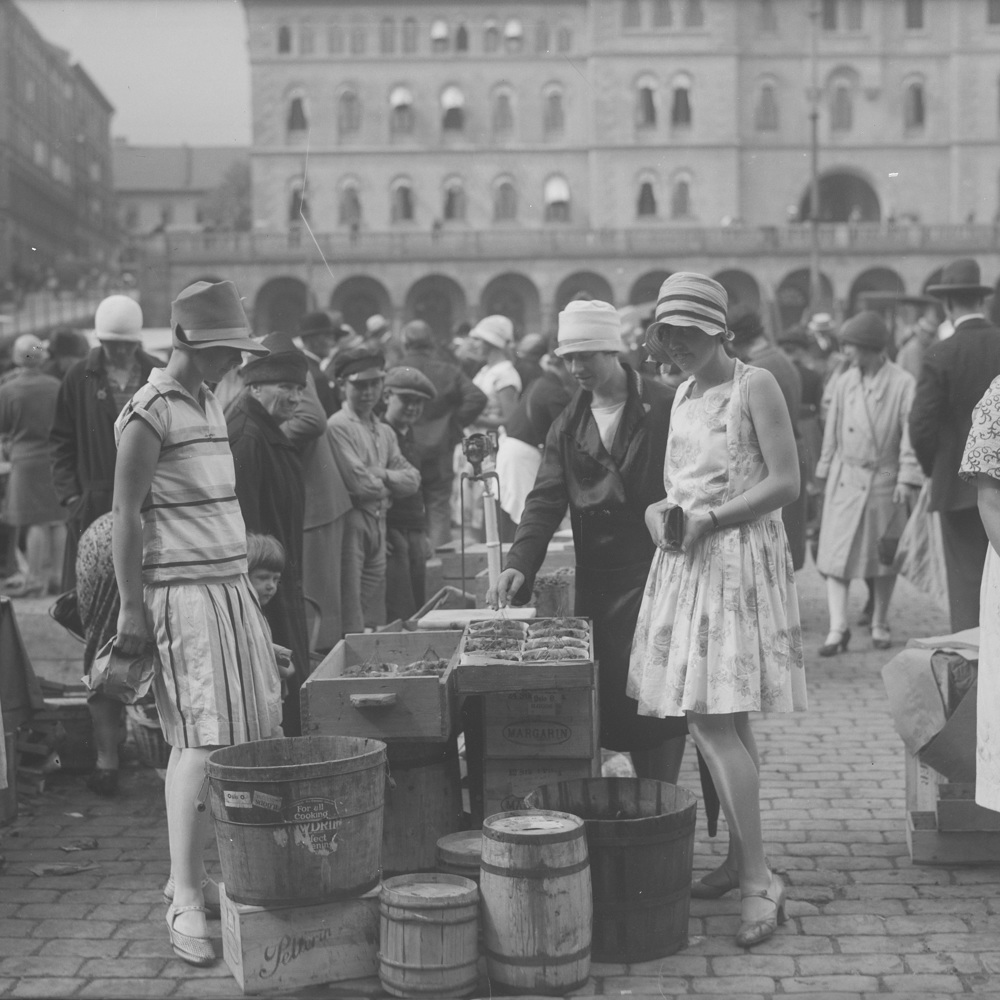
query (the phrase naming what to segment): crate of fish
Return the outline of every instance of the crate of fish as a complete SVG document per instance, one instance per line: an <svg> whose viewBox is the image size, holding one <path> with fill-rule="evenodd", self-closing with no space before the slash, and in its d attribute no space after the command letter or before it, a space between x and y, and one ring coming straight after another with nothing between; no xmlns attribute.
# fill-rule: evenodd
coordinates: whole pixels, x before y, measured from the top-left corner
<svg viewBox="0 0 1000 1000"><path fill-rule="evenodd" d="M455 671L462 632L456 631L351 634L340 641L309 676L301 691L303 735L331 735L410 740L448 740L457 718Z"/></svg>
<svg viewBox="0 0 1000 1000"><path fill-rule="evenodd" d="M544 690L593 687L595 680L595 662L592 628L589 618L563 617L520 621L502 618L470 623L463 632L458 652L458 689L460 694L469 694L527 690Z"/></svg>

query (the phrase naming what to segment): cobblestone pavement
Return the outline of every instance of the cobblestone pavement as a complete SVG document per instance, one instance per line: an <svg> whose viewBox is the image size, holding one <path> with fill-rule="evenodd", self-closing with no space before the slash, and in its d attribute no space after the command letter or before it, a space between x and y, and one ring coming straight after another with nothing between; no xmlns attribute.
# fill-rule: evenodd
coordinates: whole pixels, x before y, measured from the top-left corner
<svg viewBox="0 0 1000 1000"><path fill-rule="evenodd" d="M904 831L903 750L889 717L879 671L891 653L872 651L866 631L858 628L849 653L826 661L814 657L826 624L821 580L810 566L800 574L799 586L809 658L810 710L799 715L772 717L755 722L763 759L764 826L769 856L788 884L789 921L771 940L747 953L734 944L739 900L692 901L689 947L672 957L632 966L594 965L589 983L575 995L672 997L718 995L752 998L801 994L833 1000L886 995L928 998L964 995L1000 998L1000 867L914 867L909 858ZM61 775L0 834L0 851L7 859L0 876L0 996L93 997L236 997L241 993L223 963L202 971L173 958L167 939L160 891L168 871L161 781L154 772L135 765L125 772L123 796L109 803L88 794L79 776ZM901 580L894 618L896 638L947 632L945 616ZM58 643L43 619L44 603L20 601L16 606L19 621L44 675L60 666ZM63 877L35 877L27 865L83 858L99 865L93 872ZM299 991L299 997L381 997L376 980ZM724 835L710 842L699 820L695 869L711 868L725 849ZM84 836L98 839L99 850L67 856L59 847ZM698 789L693 752L688 752L682 784ZM853 614L860 609L861 593L853 595ZM491 995L486 982L476 996Z"/></svg>

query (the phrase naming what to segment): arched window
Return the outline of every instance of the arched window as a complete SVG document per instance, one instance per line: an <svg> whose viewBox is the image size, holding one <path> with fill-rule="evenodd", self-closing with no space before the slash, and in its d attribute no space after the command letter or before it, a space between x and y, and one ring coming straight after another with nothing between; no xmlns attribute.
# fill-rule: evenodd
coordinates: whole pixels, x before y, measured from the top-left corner
<svg viewBox="0 0 1000 1000"><path fill-rule="evenodd" d="M846 132L853 128L853 105L850 85L843 80L835 84L831 95L830 114L830 127L832 131Z"/></svg>
<svg viewBox="0 0 1000 1000"><path fill-rule="evenodd" d="M684 15L684 23L686 27L702 27L704 24L704 12L701 0L687 0Z"/></svg>
<svg viewBox="0 0 1000 1000"><path fill-rule="evenodd" d="M673 126L690 126L692 119L692 110L690 93L692 80L687 74L678 74L673 80L673 96L671 114L671 122Z"/></svg>
<svg viewBox="0 0 1000 1000"><path fill-rule="evenodd" d="M445 221L464 221L466 216L466 197L463 182L457 178L450 178L445 182L443 194L442 216Z"/></svg>
<svg viewBox="0 0 1000 1000"><path fill-rule="evenodd" d="M860 31L863 27L863 0L844 0L846 29L849 31Z"/></svg>
<svg viewBox="0 0 1000 1000"><path fill-rule="evenodd" d="M690 193L690 180L683 176L677 178L674 182L671 197L671 218L676 219L688 218L691 214Z"/></svg>
<svg viewBox="0 0 1000 1000"><path fill-rule="evenodd" d="M779 127L779 111L775 87L773 83L768 82L761 85L758 95L758 99L755 114L755 126L758 131L776 131Z"/></svg>
<svg viewBox="0 0 1000 1000"><path fill-rule="evenodd" d="M658 212L657 202L653 180L646 179L641 182L639 188L636 213L638 218L653 218L657 216Z"/></svg>
<svg viewBox="0 0 1000 1000"><path fill-rule="evenodd" d="M922 129L925 124L925 104L924 89L921 81L912 81L906 87L904 95L904 125L906 129L911 130Z"/></svg>
<svg viewBox="0 0 1000 1000"><path fill-rule="evenodd" d="M759 0L758 21L759 30L763 33L775 33L778 29L777 15L774 0Z"/></svg>
<svg viewBox="0 0 1000 1000"><path fill-rule="evenodd" d="M467 52L469 48L469 35L468 30L464 24L460 24L456 30L455 37L455 52Z"/></svg>
<svg viewBox="0 0 1000 1000"><path fill-rule="evenodd" d="M332 23L327 26L327 49L329 54L334 55L342 54L344 47L344 40L343 31L340 24Z"/></svg>
<svg viewBox="0 0 1000 1000"><path fill-rule="evenodd" d="M924 29L924 0L906 0L905 11L905 25L908 30Z"/></svg>
<svg viewBox="0 0 1000 1000"><path fill-rule="evenodd" d="M287 54L291 53L292 47L292 39L291 28L287 25L279 25L277 35L277 50L279 54Z"/></svg>
<svg viewBox="0 0 1000 1000"><path fill-rule="evenodd" d="M653 9L653 25L656 27L670 27L673 23L673 17L671 4L671 0L654 0Z"/></svg>
<svg viewBox="0 0 1000 1000"><path fill-rule="evenodd" d="M308 123L305 106L305 97L299 93L295 93L290 97L286 122L286 129L288 133L296 133L308 131Z"/></svg>
<svg viewBox="0 0 1000 1000"><path fill-rule="evenodd" d="M310 56L314 54L315 50L315 29L311 23L305 22L299 26L299 54L305 56Z"/></svg>
<svg viewBox="0 0 1000 1000"><path fill-rule="evenodd" d="M386 17L381 20L379 33L381 54L386 55L394 54L396 45L396 28L394 19Z"/></svg>
<svg viewBox="0 0 1000 1000"><path fill-rule="evenodd" d="M535 47L536 53L548 53L550 45L550 31L547 21L540 21L536 23L535 32Z"/></svg>
<svg viewBox="0 0 1000 1000"><path fill-rule="evenodd" d="M340 225L349 226L359 226L362 218L362 210L357 181L352 179L342 183L340 193L338 208L338 220Z"/></svg>
<svg viewBox="0 0 1000 1000"><path fill-rule="evenodd" d="M358 25L351 28L350 37L350 50L352 55L364 55L366 48L366 29L362 26Z"/></svg>
<svg viewBox="0 0 1000 1000"><path fill-rule="evenodd" d="M412 133L414 126L413 94L406 86L395 86L389 96L390 109L390 126L393 134L408 134Z"/></svg>
<svg viewBox="0 0 1000 1000"><path fill-rule="evenodd" d="M361 111L359 98L353 90L346 90L341 93L338 102L338 114L337 118L339 135L344 136L356 133L361 129Z"/></svg>
<svg viewBox="0 0 1000 1000"><path fill-rule="evenodd" d="M641 28L641 5L640 0L624 0L622 11L622 26L626 29Z"/></svg>
<svg viewBox="0 0 1000 1000"><path fill-rule="evenodd" d="M414 221L414 199L411 185L409 179L400 179L393 184L391 202L391 222L396 223Z"/></svg>
<svg viewBox="0 0 1000 1000"><path fill-rule="evenodd" d="M297 180L292 183L290 190L288 221L292 223L299 222L303 217L308 221L309 215L308 197L304 186L301 180Z"/></svg>
<svg viewBox="0 0 1000 1000"><path fill-rule="evenodd" d="M515 186L511 180L506 178L500 180L496 185L494 191L494 221L512 221L516 219L517 213L517 198Z"/></svg>
<svg viewBox="0 0 1000 1000"><path fill-rule="evenodd" d="M568 222L570 218L570 190L567 181L560 175L553 175L545 182L544 191L544 213L545 221L554 222Z"/></svg>
<svg viewBox="0 0 1000 1000"><path fill-rule="evenodd" d="M441 96L441 103L443 111L442 128L447 131L463 131L465 122L464 107L464 95L459 87L452 85L445 88Z"/></svg>
<svg viewBox="0 0 1000 1000"><path fill-rule="evenodd" d="M565 117L563 93L559 85L550 85L544 92L543 130L546 136L557 136L565 130Z"/></svg>
<svg viewBox="0 0 1000 1000"><path fill-rule="evenodd" d="M511 18L506 22L504 30L504 40L505 48L508 53L515 54L521 52L523 47L524 35L522 22L516 18Z"/></svg>
<svg viewBox="0 0 1000 1000"><path fill-rule="evenodd" d="M436 53L444 53L448 51L450 39L450 34L448 25L446 21L442 19L437 19L432 23L430 35L432 51Z"/></svg>
<svg viewBox="0 0 1000 1000"><path fill-rule="evenodd" d="M491 19L485 22L484 29L483 48L486 53L493 53L497 52L500 46L500 31L496 21Z"/></svg>
<svg viewBox="0 0 1000 1000"><path fill-rule="evenodd" d="M406 18L403 23L402 34L402 50L404 54L414 54L417 50L417 23L415 18Z"/></svg>
<svg viewBox="0 0 1000 1000"><path fill-rule="evenodd" d="M502 138L510 135L514 128L514 119L513 102L511 92L506 88L501 88L494 92L492 108L492 130L495 137Z"/></svg>
<svg viewBox="0 0 1000 1000"><path fill-rule="evenodd" d="M638 82L636 90L636 98L635 115L636 125L640 128L654 128L657 123L657 112L656 99L657 81L651 77L642 77Z"/></svg>
<svg viewBox="0 0 1000 1000"><path fill-rule="evenodd" d="M567 53L571 51L572 47L572 33L569 27L563 26L557 29L556 38L556 48L558 53Z"/></svg>

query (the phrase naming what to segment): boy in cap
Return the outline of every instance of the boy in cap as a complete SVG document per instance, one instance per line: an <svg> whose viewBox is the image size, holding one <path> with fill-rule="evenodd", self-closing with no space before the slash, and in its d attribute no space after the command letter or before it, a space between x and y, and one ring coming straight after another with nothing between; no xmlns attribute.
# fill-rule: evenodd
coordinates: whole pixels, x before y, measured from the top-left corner
<svg viewBox="0 0 1000 1000"><path fill-rule="evenodd" d="M410 496L393 498L387 517L387 539L386 612L389 621L411 618L425 602L426 561L431 555L422 491L418 490ZM436 389L428 377L414 367L398 366L390 370L386 376L384 394L386 409L383 420L395 431L401 454L416 470L422 466L422 450L414 439L413 426L421 417L426 402L436 398Z"/></svg>
<svg viewBox="0 0 1000 1000"><path fill-rule="evenodd" d="M336 457L354 506L347 516L341 570L344 633L361 632L385 623L386 518L391 498L410 496L420 488L420 474L401 454L394 430L375 416L374 411L382 396L386 362L382 353L365 347L357 347L339 353L334 360L334 373L343 401L341 409L328 419L328 427L334 443Z"/></svg>

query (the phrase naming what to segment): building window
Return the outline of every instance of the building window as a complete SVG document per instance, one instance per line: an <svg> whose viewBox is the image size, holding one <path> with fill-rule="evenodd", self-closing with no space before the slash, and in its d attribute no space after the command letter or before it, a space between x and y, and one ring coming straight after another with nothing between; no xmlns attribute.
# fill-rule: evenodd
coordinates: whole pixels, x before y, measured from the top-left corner
<svg viewBox="0 0 1000 1000"><path fill-rule="evenodd" d="M704 24L704 12L701 0L687 0L684 15L684 23L686 27L702 27Z"/></svg>
<svg viewBox="0 0 1000 1000"><path fill-rule="evenodd" d="M504 30L504 42L507 53L512 54L517 54L521 52L523 47L524 34L522 22L516 18L512 18L507 21Z"/></svg>
<svg viewBox="0 0 1000 1000"><path fill-rule="evenodd" d="M350 38L350 50L352 55L364 55L366 47L366 29L362 26L355 26L351 29Z"/></svg>
<svg viewBox="0 0 1000 1000"><path fill-rule="evenodd" d="M461 89L453 85L444 89L441 98L441 102L443 113L442 126L445 131L463 131L465 122L464 107L464 96Z"/></svg>
<svg viewBox="0 0 1000 1000"><path fill-rule="evenodd" d="M655 95L655 82L647 80L640 82L636 92L636 123L639 128L654 128L657 123L657 113Z"/></svg>
<svg viewBox="0 0 1000 1000"><path fill-rule="evenodd" d="M862 30L863 24L863 0L844 0L846 29L849 31L858 31Z"/></svg>
<svg viewBox="0 0 1000 1000"><path fill-rule="evenodd" d="M416 19L412 18L406 18L403 23L402 36L402 50L404 54L414 54L417 50L417 38L418 32Z"/></svg>
<svg viewBox="0 0 1000 1000"><path fill-rule="evenodd" d="M622 12L622 26L627 29L641 27L641 5L640 0L624 0Z"/></svg>
<svg viewBox="0 0 1000 1000"><path fill-rule="evenodd" d="M389 55L394 54L396 45L396 31L394 18L383 18L380 24L379 38L380 40L380 53L384 55Z"/></svg>
<svg viewBox="0 0 1000 1000"><path fill-rule="evenodd" d="M839 0L822 0L821 15L821 22L823 30L833 31L837 30L838 24L838 4Z"/></svg>
<svg viewBox="0 0 1000 1000"><path fill-rule="evenodd" d="M692 111L690 94L691 80L686 74L681 74L675 77L673 88L673 97L671 113L671 122L673 126L690 126L692 119Z"/></svg>
<svg viewBox="0 0 1000 1000"><path fill-rule="evenodd" d="M451 179L445 183L442 210L442 216L445 221L464 221L466 217L466 198L463 183L457 179Z"/></svg>
<svg viewBox="0 0 1000 1000"><path fill-rule="evenodd" d="M308 196L301 181L295 181L291 187L289 202L289 208L288 221L294 223L299 221L304 218L308 222L309 216Z"/></svg>
<svg viewBox="0 0 1000 1000"><path fill-rule="evenodd" d="M561 175L554 175L545 182L544 191L544 217L546 222L570 222L570 190L567 181Z"/></svg>
<svg viewBox="0 0 1000 1000"><path fill-rule="evenodd" d="M330 24L327 28L327 45L328 53L332 55L339 55L343 53L344 47L344 38L342 28L337 24Z"/></svg>
<svg viewBox="0 0 1000 1000"><path fill-rule="evenodd" d="M637 202L637 216L641 218L649 218L656 217L658 211L656 198L653 183L648 180L644 180L640 185Z"/></svg>
<svg viewBox="0 0 1000 1000"><path fill-rule="evenodd" d="M563 96L562 91L557 87L551 87L545 92L543 123L543 128L546 136L560 135L565 129L565 118Z"/></svg>
<svg viewBox="0 0 1000 1000"><path fill-rule="evenodd" d="M449 48L450 34L447 22L442 19L437 19L432 23L430 35L432 51L436 53L443 53L447 52Z"/></svg>
<svg viewBox="0 0 1000 1000"><path fill-rule="evenodd" d="M455 52L467 52L469 48L469 35L467 27L463 24L458 26L455 35Z"/></svg>
<svg viewBox="0 0 1000 1000"><path fill-rule="evenodd" d="M548 53L550 45L550 30L547 22L543 21L539 21L536 25L535 32L535 47L536 53Z"/></svg>
<svg viewBox="0 0 1000 1000"><path fill-rule="evenodd" d="M755 126L758 131L776 131L779 127L779 112L775 86L770 83L765 83L760 88L755 115Z"/></svg>
<svg viewBox="0 0 1000 1000"><path fill-rule="evenodd" d="M338 207L338 220L341 225L350 226L356 226L360 224L362 216L361 204L356 180L345 181L341 188Z"/></svg>
<svg viewBox="0 0 1000 1000"><path fill-rule="evenodd" d="M278 29L277 40L277 50L279 54L287 54L291 53L292 47L292 39L291 28L287 25L280 25Z"/></svg>
<svg viewBox="0 0 1000 1000"><path fill-rule="evenodd" d="M853 123L853 109L850 88L846 83L841 82L835 85L831 99L830 116L830 127L832 131L846 132L851 130Z"/></svg>
<svg viewBox="0 0 1000 1000"><path fill-rule="evenodd" d="M653 9L653 16L652 20L655 27L670 27L673 23L673 17L671 4L671 0L654 0Z"/></svg>
<svg viewBox="0 0 1000 1000"><path fill-rule="evenodd" d="M315 30L312 24L304 23L299 26L299 54L303 56L310 56L314 54L315 50Z"/></svg>
<svg viewBox="0 0 1000 1000"><path fill-rule="evenodd" d="M392 133L399 135L413 133L414 124L413 94L406 86L396 86L390 94L390 125Z"/></svg>
<svg viewBox="0 0 1000 1000"><path fill-rule="evenodd" d="M759 30L763 33L775 33L778 29L778 23L774 0L760 0L758 15L758 22Z"/></svg>
<svg viewBox="0 0 1000 1000"><path fill-rule="evenodd" d="M500 46L500 30L495 20L488 20L484 26L484 31L483 48L486 53L494 53L498 51Z"/></svg>
<svg viewBox="0 0 1000 1000"><path fill-rule="evenodd" d="M391 207L391 221L394 223L414 221L414 199L409 180L400 180L395 183L392 190Z"/></svg>
<svg viewBox="0 0 1000 1000"><path fill-rule="evenodd" d="M905 25L907 29L916 30L925 28L924 17L924 4L923 0L906 0L905 13Z"/></svg>
<svg viewBox="0 0 1000 1000"><path fill-rule="evenodd" d="M691 213L690 194L690 181L686 178L678 178L674 184L671 197L671 218L676 219L682 219L690 217Z"/></svg>
<svg viewBox="0 0 1000 1000"><path fill-rule="evenodd" d="M495 93L493 100L492 119L492 129L495 137L502 138L510 135L514 128L514 115L511 94L504 89Z"/></svg>
<svg viewBox="0 0 1000 1000"><path fill-rule="evenodd" d="M556 44L557 52L562 53L567 53L571 51L572 47L572 33L570 28L564 26L557 29L556 40Z"/></svg>
<svg viewBox="0 0 1000 1000"><path fill-rule="evenodd" d="M925 103L923 85L915 80L907 85L904 96L904 125L907 130L923 129L925 122Z"/></svg>
<svg viewBox="0 0 1000 1000"><path fill-rule="evenodd" d="M494 195L494 221L512 221L516 219L517 213L517 201L516 190L512 181L505 179L496 184Z"/></svg>
<svg viewBox="0 0 1000 1000"><path fill-rule="evenodd" d="M354 91L348 90L341 94L338 103L338 132L342 137L359 132L361 125L361 111L359 98Z"/></svg>
<svg viewBox="0 0 1000 1000"><path fill-rule="evenodd" d="M290 98L286 126L288 133L308 131L308 122L305 109L304 98L300 95L295 95Z"/></svg>
<svg viewBox="0 0 1000 1000"><path fill-rule="evenodd" d="M987 17L987 23L991 25L1000 25L1000 0L988 0Z"/></svg>

